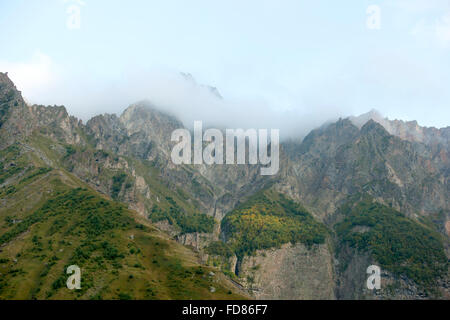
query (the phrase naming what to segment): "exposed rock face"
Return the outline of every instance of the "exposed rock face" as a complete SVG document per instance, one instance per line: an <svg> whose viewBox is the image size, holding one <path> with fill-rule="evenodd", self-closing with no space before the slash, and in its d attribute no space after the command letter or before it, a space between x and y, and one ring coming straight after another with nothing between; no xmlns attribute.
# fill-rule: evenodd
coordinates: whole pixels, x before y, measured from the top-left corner
<svg viewBox="0 0 450 320"><path fill-rule="evenodd" d="M165 159L169 158L172 145L171 138L171 133L175 130L184 126L175 118L156 110L153 106L146 103L140 103L131 106L124 111L119 120L127 130L127 135L132 139L127 143L131 145L132 149L137 155L141 150L146 149L146 153L139 155L145 157L149 160L153 159L157 156L161 156ZM147 145L141 143L151 141L151 143Z"/></svg>
<svg viewBox="0 0 450 320"><path fill-rule="evenodd" d="M67 143L74 144L78 144L82 143L77 129L81 123L75 117L69 116L64 106L45 107L38 105L29 106L24 101L21 94L6 74L0 72L0 130L2 137L2 141L0 141L0 148L9 145L23 137L30 135L33 131L39 128L45 128L47 134L53 138L63 140Z"/></svg>
<svg viewBox="0 0 450 320"><path fill-rule="evenodd" d="M188 165L176 166L172 164L170 157L171 149L175 143L170 141L172 132L177 129L184 128L184 125L175 118L158 111L154 106L147 102L142 102L133 105L126 109L120 117L108 114L97 116L87 122L87 130L92 137L97 149L109 150L121 155L134 157L144 160L152 161L161 169L161 175L167 183L174 187L178 187L184 189L195 197L199 203L201 210L219 221L230 211L243 196L249 195L260 189L271 179L261 177L259 166L243 165Z"/></svg>
<svg viewBox="0 0 450 320"><path fill-rule="evenodd" d="M97 116L87 122L87 128L89 133L93 136L96 147L100 149L105 148L123 155L132 155L147 160L154 160L158 157L165 160L170 159L171 141L171 132L184 126L173 117L167 115L157 110L149 102L142 102L133 105L126 109L120 117L108 114Z"/></svg>
<svg viewBox="0 0 450 320"><path fill-rule="evenodd" d="M207 233L199 233L195 232L197 233L193 233L178 235L176 238L179 242L185 245L193 248L198 251L202 249L208 245L212 241L217 240L217 236L216 238L213 234Z"/></svg>
<svg viewBox="0 0 450 320"><path fill-rule="evenodd" d="M34 128L49 128L53 130L46 130L46 133L51 137L57 140L62 140L69 144L79 144L84 145L84 141L81 139L80 134L81 121L74 117L69 115L65 107L63 106L50 106L34 105L29 108L32 118L31 120L34 125Z"/></svg>
<svg viewBox="0 0 450 320"><path fill-rule="evenodd" d="M239 267L239 276L244 279L245 286L250 289L256 299L285 299L289 300L308 299L335 299L334 290L335 282L333 268L333 258L326 244L309 249L301 244L292 245L287 243L279 249L265 250L258 251L257 256L245 257Z"/></svg>
<svg viewBox="0 0 450 320"><path fill-rule="evenodd" d="M0 149L11 144L21 137L30 134L33 128L33 123L31 120L31 113L28 106L25 103L20 93L7 75L7 73L0 73L0 130L2 137L0 144Z"/></svg>
<svg viewBox="0 0 450 320"><path fill-rule="evenodd" d="M408 300L414 300L423 299L427 297L426 293L418 287L415 283L404 276L397 276L385 270L381 269L380 290L375 289L369 290L367 287L367 279L369 275L366 272L368 267L372 265L378 265L378 263L372 260L367 253L361 253L346 246L339 254L339 258L336 268L338 282L336 288L336 295L337 299L352 300L358 299L381 300L385 299ZM448 290L443 285L440 294L448 295Z"/></svg>
<svg viewBox="0 0 450 320"><path fill-rule="evenodd" d="M429 145L443 145L448 150L450 138L450 127L447 127L439 129L432 127L423 127L418 125L417 121L390 120L382 116L377 111L373 110L371 112L355 117L351 117L349 118L354 124L360 128L370 120L372 120L382 125L389 133L407 141L423 143Z"/></svg>
<svg viewBox="0 0 450 320"><path fill-rule="evenodd" d="M449 182L449 164L447 158L434 155L431 147L424 144L412 143L391 135L379 124L371 120L359 129L348 120L341 120L324 128L312 131L301 144L291 145L289 149L292 164L289 175L282 179L284 184L295 188L300 200L324 218L333 213L341 201L349 196L363 192L368 193L383 202L411 215L436 213L441 209L449 210L448 194Z"/></svg>
<svg viewBox="0 0 450 320"><path fill-rule="evenodd" d="M115 114L105 114L91 118L87 123L87 131L93 138L97 149L101 149L110 150L114 152L119 154L123 152L121 149L126 142L127 137L126 135L126 131L124 127Z"/></svg>

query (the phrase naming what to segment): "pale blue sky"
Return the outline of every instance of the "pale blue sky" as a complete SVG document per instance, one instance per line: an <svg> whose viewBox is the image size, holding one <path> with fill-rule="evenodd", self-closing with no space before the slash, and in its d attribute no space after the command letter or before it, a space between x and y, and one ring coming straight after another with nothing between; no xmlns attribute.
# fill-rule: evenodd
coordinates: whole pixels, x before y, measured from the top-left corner
<svg viewBox="0 0 450 320"><path fill-rule="evenodd" d="M65 104L73 114L85 119L99 112L120 112L129 104L144 98L176 106L171 110L180 113L184 121L191 121L185 114L205 115L209 121L216 117L224 119L223 108L229 112L230 118L255 119L242 125L298 126L305 121L316 124L334 117L362 113L374 108L390 118L415 119L423 125L440 127L450 125L450 0L374 0L246 1L224 0L154 1L84 0L85 5L81 6L81 29L71 30L65 25L69 16L66 10L77 1L49 0L0 0L0 71L7 71L30 102L48 104ZM197 82L217 87L226 100L225 104L214 105L206 98L187 94L168 73L190 72ZM369 30L366 25L366 8L374 3L381 8L381 30ZM183 101L171 100L173 95L181 95Z"/></svg>

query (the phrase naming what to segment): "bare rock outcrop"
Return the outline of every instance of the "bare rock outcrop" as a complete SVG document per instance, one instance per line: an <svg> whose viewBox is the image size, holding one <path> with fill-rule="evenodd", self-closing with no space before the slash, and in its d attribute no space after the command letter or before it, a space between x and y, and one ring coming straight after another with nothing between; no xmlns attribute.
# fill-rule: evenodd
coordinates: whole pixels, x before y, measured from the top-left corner
<svg viewBox="0 0 450 320"><path fill-rule="evenodd" d="M309 249L304 245L299 243L295 245L289 244L283 245L280 249L264 250L259 250L255 256L245 257L239 266L239 275L245 285L253 294L258 299L286 299L290 300L307 299L334 299L334 282L332 256L327 245L318 245Z"/></svg>

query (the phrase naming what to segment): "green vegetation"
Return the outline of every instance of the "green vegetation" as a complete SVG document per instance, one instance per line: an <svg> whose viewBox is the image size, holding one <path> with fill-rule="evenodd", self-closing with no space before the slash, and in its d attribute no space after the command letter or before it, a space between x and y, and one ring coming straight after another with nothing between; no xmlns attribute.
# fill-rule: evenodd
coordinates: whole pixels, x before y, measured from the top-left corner
<svg viewBox="0 0 450 320"><path fill-rule="evenodd" d="M285 243L295 243L300 242L308 246L324 243L327 232L326 226L314 220L311 214L298 204L279 193L267 190L258 193L227 215L222 222L222 229L226 234L229 240L227 244L231 247L240 259L245 255L252 255L256 250L277 247Z"/></svg>
<svg viewBox="0 0 450 320"><path fill-rule="evenodd" d="M85 236L90 237L99 235L111 229L130 226L132 219L124 215L124 209L122 205L105 200L95 196L86 189L77 188L66 192L57 193L56 197L49 200L39 209L16 225L9 231L0 236L0 244L6 243L18 235L26 231L29 227L38 222L42 222L50 217L54 217L59 215L76 214L83 221L73 226L74 227L67 232L79 235L82 229Z"/></svg>
<svg viewBox="0 0 450 320"><path fill-rule="evenodd" d="M12 194L14 194L17 190L18 189L14 186L9 186L7 187L5 186L0 189L0 196L6 196Z"/></svg>
<svg viewBox="0 0 450 320"><path fill-rule="evenodd" d="M209 244L205 249L206 253L208 253L208 258L207 262L208 264L218 268L225 274L232 278L236 278L235 271L236 270L232 270L232 260L230 259L234 254L233 250L225 243L221 241L216 241Z"/></svg>
<svg viewBox="0 0 450 320"><path fill-rule="evenodd" d="M16 144L14 144L5 149L0 151L0 184L5 182L9 178L25 170L26 165L24 161L20 157L21 154L19 146Z"/></svg>
<svg viewBox="0 0 450 320"><path fill-rule="evenodd" d="M38 168L34 169L36 170L31 170L32 172L28 175L23 178L19 183L23 183L28 181L31 180L36 177L52 171L52 168L42 167Z"/></svg>
<svg viewBox="0 0 450 320"><path fill-rule="evenodd" d="M26 153L21 152L20 144L16 143L3 150L0 151L0 185L10 179L16 185L6 185L0 189L0 196L5 196L16 193L20 187L34 180L35 178L51 171L51 168L40 166L41 164L30 163Z"/></svg>
<svg viewBox="0 0 450 320"><path fill-rule="evenodd" d="M225 243L221 241L217 241L210 243L208 247L205 248L205 250L208 254L213 255L229 258L234 254L231 248Z"/></svg>
<svg viewBox="0 0 450 320"><path fill-rule="evenodd" d="M112 180L111 195L113 199L117 199L120 192L122 188L122 186L126 179L127 175L125 173L121 173L114 176L113 176Z"/></svg>
<svg viewBox="0 0 450 320"><path fill-rule="evenodd" d="M0 252L0 299L206 299L236 298L240 296L229 295L230 287L209 277L205 277L205 272L211 269L198 267L192 251L166 238L143 220L136 221L137 217L120 204L106 199L86 188L71 188L61 183L47 181L47 184L52 184L55 191L33 211L14 224L11 217L3 215L4 211L0 207L0 227L7 231L0 235L0 243L7 249ZM65 288L68 275L64 272L72 263L82 268L81 289L72 291ZM213 294L208 289L213 285L218 289Z"/></svg>
<svg viewBox="0 0 450 320"><path fill-rule="evenodd" d="M398 211L374 202L370 199L366 199L353 206L349 204L342 207L342 211L345 217L343 221L336 226L336 232L343 242L360 250L370 252L373 258L381 267L398 274L403 274L417 283L426 287L431 287L435 285L436 279L444 275L447 271L448 265L441 236L431 228L406 217Z"/></svg>
<svg viewBox="0 0 450 320"><path fill-rule="evenodd" d="M81 165L88 165L92 158L100 165L110 155L87 146L82 148L58 142L39 134L28 137L25 144L18 143L0 151L0 181L8 183L0 188L0 201L8 205L0 206L0 275L0 299L229 299L242 298L234 293L229 294L231 287L227 282L204 276L211 269L206 267L200 271L193 252L171 240L164 234L157 231L144 219L117 202L111 201L90 189L86 188L86 184L67 171ZM183 228L184 232L213 230L214 220L205 215L193 214L194 206L189 204L188 199L181 199L175 194L165 200L164 195L170 194L170 190L162 184L156 174L147 174L148 166L143 166L138 169L152 187L152 191L162 197L161 208L178 217L172 221ZM103 168L98 176L105 185L111 183L113 197L119 197L120 192L132 186L132 178L120 171ZM66 287L66 268L74 263L82 268L81 290L70 291ZM45 158L55 165L55 169L47 168ZM209 289L212 285L217 289L213 294Z"/></svg>
<svg viewBox="0 0 450 320"><path fill-rule="evenodd" d="M76 149L71 145L65 145L66 152L65 156L66 158L71 156L72 155L76 153Z"/></svg>
<svg viewBox="0 0 450 320"><path fill-rule="evenodd" d="M149 217L154 223L159 221L166 220L172 225L177 226L181 229L181 234L197 232L202 233L211 233L213 230L215 224L215 220L205 214L198 213L186 214L182 208L178 205L172 197L168 196L167 195L166 199L169 205L169 209L165 210L155 205L153 207Z"/></svg>
<svg viewBox="0 0 450 320"><path fill-rule="evenodd" d="M3 103L1 104L0 105L0 128L2 127L5 122L8 115L10 111L10 105L7 103Z"/></svg>

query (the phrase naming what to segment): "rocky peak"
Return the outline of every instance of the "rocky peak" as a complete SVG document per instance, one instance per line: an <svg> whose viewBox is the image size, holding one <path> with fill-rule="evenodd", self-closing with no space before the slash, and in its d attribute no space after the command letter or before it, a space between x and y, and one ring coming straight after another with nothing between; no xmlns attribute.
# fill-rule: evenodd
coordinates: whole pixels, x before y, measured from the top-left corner
<svg viewBox="0 0 450 320"><path fill-rule="evenodd" d="M318 129L311 131L305 138L299 146L298 150L298 154L311 153L319 155L329 155L334 153L339 146L349 143L354 140L355 140L359 133L359 129L348 119L339 119L337 122L325 125Z"/></svg>
<svg viewBox="0 0 450 320"><path fill-rule="evenodd" d="M194 77L189 73L182 73L184 72L180 73L180 74L184 80L192 84L192 85L201 87L206 89L217 98L219 99L223 99L223 98L218 89L215 87L208 85L198 85Z"/></svg>
<svg viewBox="0 0 450 320"><path fill-rule="evenodd" d="M174 130L185 127L180 121L174 117L158 110L154 105L147 101L143 101L135 104L126 109L120 117L119 120L126 130L129 137L134 136L134 140L139 143L145 142L147 143L151 142L153 146L157 146L167 154L170 152L171 146L171 135Z"/></svg>
<svg viewBox="0 0 450 320"><path fill-rule="evenodd" d="M16 87L9 77L7 72L5 73L0 72L0 97L2 97L2 98L7 94L20 94Z"/></svg>
<svg viewBox="0 0 450 320"><path fill-rule="evenodd" d="M57 139L61 139L68 143L76 143L80 142L80 138L75 129L79 124L79 120L74 117L70 116L64 106L57 106L27 105L23 99L21 93L15 86L6 73L0 73L0 129L2 129L2 134L5 138L0 142L0 147L6 146L12 143L21 137L28 136L35 130L39 128L47 127L46 132L49 135Z"/></svg>
<svg viewBox="0 0 450 320"><path fill-rule="evenodd" d="M366 113L359 116L352 116L348 118L353 124L359 128L360 128L370 120L372 120L382 124L386 119L382 116L380 112L374 109L372 109L372 110Z"/></svg>
<svg viewBox="0 0 450 320"><path fill-rule="evenodd" d="M104 115L99 115L92 118L87 122L86 127L89 134L94 138L94 142L97 149L107 149L118 153L122 153L123 145L127 140L128 136L126 130L124 126L120 121L118 117L114 114L102 114Z"/></svg>
<svg viewBox="0 0 450 320"><path fill-rule="evenodd" d="M170 153L171 147L171 133L176 129L183 128L183 124L174 117L156 109L156 107L147 101L141 101L130 106L118 117L114 114L105 114L94 117L88 121L86 126L89 134L94 138L97 149L108 149L123 155L129 155L137 157L141 159L153 160L157 157L167 159Z"/></svg>
<svg viewBox="0 0 450 320"><path fill-rule="evenodd" d="M24 101L21 94L17 89L6 73L0 73L0 128L2 136L3 137L0 142L0 149L14 142L17 138L30 133L32 129L31 121L30 120L31 116L30 111Z"/></svg>
<svg viewBox="0 0 450 320"><path fill-rule="evenodd" d="M371 119L362 126L360 131L362 135L371 135L388 136L390 135L388 131L386 130L384 126L372 119Z"/></svg>
<svg viewBox="0 0 450 320"><path fill-rule="evenodd" d="M80 137L76 129L81 125L81 121L74 116L70 116L64 106L52 106L34 105L29 108L32 116L33 128L50 127L54 129L46 132L51 135L56 139L65 141L67 143L80 143L81 141Z"/></svg>
<svg viewBox="0 0 450 320"><path fill-rule="evenodd" d="M121 131L124 129L122 124L120 123L119 119L116 114L108 114L104 113L106 114L98 115L93 117L87 122L86 126L96 135L100 136L104 136L111 132L112 130L116 131L117 130Z"/></svg>
<svg viewBox="0 0 450 320"><path fill-rule="evenodd" d="M2 118L6 117L12 110L11 108L14 107L18 108L24 104L20 91L18 91L16 87L9 77L8 78L8 73L0 73L0 126L1 128Z"/></svg>
<svg viewBox="0 0 450 320"><path fill-rule="evenodd" d="M389 133L407 141L424 143L430 145L442 144L448 149L449 145L450 131L450 127L438 129L433 127L423 127L419 125L417 121L390 120L386 117L383 117L377 110L371 110L371 111L356 117L351 117L347 118L357 127L362 128L367 122L371 120L378 123L384 127Z"/></svg>
<svg viewBox="0 0 450 320"><path fill-rule="evenodd" d="M161 121L168 124L172 127L174 126L178 128L184 126L177 118L157 109L158 108L148 101L141 101L130 106L124 111L120 117L120 121L125 124L144 123L156 125L156 121Z"/></svg>

